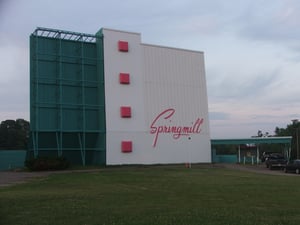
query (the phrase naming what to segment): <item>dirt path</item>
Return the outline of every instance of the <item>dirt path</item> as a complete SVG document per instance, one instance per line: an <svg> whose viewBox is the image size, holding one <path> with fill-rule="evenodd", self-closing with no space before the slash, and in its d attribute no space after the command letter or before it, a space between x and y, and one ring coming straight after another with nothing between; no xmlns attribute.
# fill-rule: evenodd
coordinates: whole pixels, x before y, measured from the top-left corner
<svg viewBox="0 0 300 225"><path fill-rule="evenodd" d="M8 186L20 183L23 183L29 180L40 177L48 176L49 174L50 173L42 172L37 173L35 172L23 172L5 171L0 171L0 187Z"/></svg>
<svg viewBox="0 0 300 225"><path fill-rule="evenodd" d="M89 170L73 170L55 171L51 171L33 172L13 171L0 171L0 187L4 187L9 186L16 184L24 183L26 182L37 178L46 177L52 174L72 173L93 172L97 172L101 170L99 169L91 169Z"/></svg>
<svg viewBox="0 0 300 225"><path fill-rule="evenodd" d="M52 174L59 173L63 173L86 172L97 172L101 170L99 169L95 169L91 170L73 170L57 171L35 172L26 172L4 171L0 171L0 187L10 186L16 184L23 183L34 179L48 176ZM229 164L211 164L212 167L224 168L252 172L271 175L290 176L296 176L300 177L300 175L299 175L292 173L285 173L281 170L270 170L265 167L265 165L251 165ZM207 167L207 164L205 164L205 167ZM200 165L197 165L198 169Z"/></svg>

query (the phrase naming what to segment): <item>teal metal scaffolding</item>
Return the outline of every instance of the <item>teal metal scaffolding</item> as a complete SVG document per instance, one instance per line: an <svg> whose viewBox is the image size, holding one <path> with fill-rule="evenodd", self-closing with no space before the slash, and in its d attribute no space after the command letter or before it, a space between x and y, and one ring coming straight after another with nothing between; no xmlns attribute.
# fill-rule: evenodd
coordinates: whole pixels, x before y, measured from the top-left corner
<svg viewBox="0 0 300 225"><path fill-rule="evenodd" d="M106 150L105 137L106 133L105 122L105 111L103 45L103 37L100 35L95 35L43 28L37 28L30 37L30 107L31 139L32 145L31 152L34 157L43 156L62 156L67 158L71 163L84 165L89 164L105 164L106 158Z"/></svg>

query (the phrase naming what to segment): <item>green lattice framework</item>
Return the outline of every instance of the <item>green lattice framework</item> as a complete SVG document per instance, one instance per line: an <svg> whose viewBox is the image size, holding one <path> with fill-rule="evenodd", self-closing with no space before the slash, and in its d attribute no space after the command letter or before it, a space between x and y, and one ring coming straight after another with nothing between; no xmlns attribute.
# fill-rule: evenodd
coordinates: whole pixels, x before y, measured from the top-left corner
<svg viewBox="0 0 300 225"><path fill-rule="evenodd" d="M106 153L105 134L106 136L105 121L104 67L103 54L103 37L99 32L95 35L79 33L43 28L37 28L30 37L30 107L31 139L32 145L30 152L34 157L41 156L63 156L73 163L86 165L91 164L105 164Z"/></svg>

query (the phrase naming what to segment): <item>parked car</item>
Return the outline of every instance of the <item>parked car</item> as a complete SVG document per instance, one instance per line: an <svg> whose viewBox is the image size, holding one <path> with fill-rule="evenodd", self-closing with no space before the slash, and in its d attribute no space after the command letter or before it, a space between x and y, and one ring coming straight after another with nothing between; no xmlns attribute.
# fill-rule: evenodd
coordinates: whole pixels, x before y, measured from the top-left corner
<svg viewBox="0 0 300 225"><path fill-rule="evenodd" d="M297 160L292 160L288 162L284 168L284 171L285 173L290 172L294 172L298 174L300 173L300 159L295 159Z"/></svg>
<svg viewBox="0 0 300 225"><path fill-rule="evenodd" d="M268 157L272 154L275 154L275 152L263 152L262 156L259 158L261 158L261 162L265 162Z"/></svg>
<svg viewBox="0 0 300 225"><path fill-rule="evenodd" d="M270 169L277 168L284 168L287 162L288 161L284 158L283 154L277 153L273 153L271 154L267 157L265 161L266 165L266 167Z"/></svg>

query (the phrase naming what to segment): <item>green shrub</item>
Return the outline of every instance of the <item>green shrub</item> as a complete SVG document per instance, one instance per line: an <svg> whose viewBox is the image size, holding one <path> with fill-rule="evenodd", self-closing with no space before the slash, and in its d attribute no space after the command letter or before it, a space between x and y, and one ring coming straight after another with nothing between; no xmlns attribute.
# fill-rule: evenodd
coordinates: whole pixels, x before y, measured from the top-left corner
<svg viewBox="0 0 300 225"><path fill-rule="evenodd" d="M25 165L29 170L34 171L38 171L57 170L63 170L68 168L69 166L69 162L63 157L49 158L51 157L39 157L37 158L33 158L25 161Z"/></svg>

